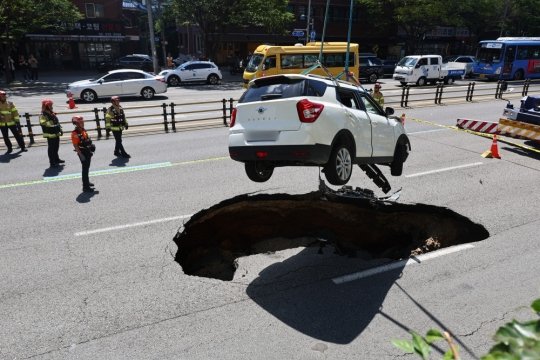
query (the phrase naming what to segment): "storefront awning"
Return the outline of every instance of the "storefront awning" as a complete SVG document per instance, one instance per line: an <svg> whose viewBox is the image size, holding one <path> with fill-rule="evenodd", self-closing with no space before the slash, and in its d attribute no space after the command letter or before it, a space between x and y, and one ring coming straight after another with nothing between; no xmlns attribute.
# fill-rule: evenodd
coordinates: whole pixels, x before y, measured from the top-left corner
<svg viewBox="0 0 540 360"><path fill-rule="evenodd" d="M120 42L128 40L133 40L132 37L128 37L123 35L69 35L44 34L26 34L26 37L34 41L67 41L90 42Z"/></svg>

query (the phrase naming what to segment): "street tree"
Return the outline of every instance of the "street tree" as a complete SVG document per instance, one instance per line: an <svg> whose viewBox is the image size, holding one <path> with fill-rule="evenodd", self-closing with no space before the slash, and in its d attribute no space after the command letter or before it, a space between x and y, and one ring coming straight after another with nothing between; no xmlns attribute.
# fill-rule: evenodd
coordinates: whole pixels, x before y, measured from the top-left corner
<svg viewBox="0 0 540 360"><path fill-rule="evenodd" d="M187 23L198 26L201 31L203 42L207 57L214 55L221 37L235 28L240 27L256 26L270 33L285 34L288 25L294 18L293 14L287 11L288 0L173 0L171 6L172 13L179 23Z"/></svg>
<svg viewBox="0 0 540 360"><path fill-rule="evenodd" d="M53 32L62 31L65 27L64 23L74 23L83 17L75 5L69 0L42 0L38 1L30 0L2 0L0 3L0 38L2 49L2 56L5 70L7 68L8 56L11 55L15 45L28 33L38 30L42 31L47 30ZM12 82L11 71L5 71L7 83Z"/></svg>

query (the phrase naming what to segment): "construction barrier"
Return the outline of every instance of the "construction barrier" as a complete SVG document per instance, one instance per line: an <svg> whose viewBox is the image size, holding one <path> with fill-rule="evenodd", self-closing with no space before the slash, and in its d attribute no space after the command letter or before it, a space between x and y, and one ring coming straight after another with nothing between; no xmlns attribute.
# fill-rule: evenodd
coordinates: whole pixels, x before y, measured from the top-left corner
<svg viewBox="0 0 540 360"><path fill-rule="evenodd" d="M500 118L498 126L498 132L502 135L509 136L514 138L518 138L531 140L540 141L540 126L522 122Z"/></svg>
<svg viewBox="0 0 540 360"><path fill-rule="evenodd" d="M490 134L498 134L498 123L484 121L468 119L457 119L457 127L462 129L466 129L478 132Z"/></svg>

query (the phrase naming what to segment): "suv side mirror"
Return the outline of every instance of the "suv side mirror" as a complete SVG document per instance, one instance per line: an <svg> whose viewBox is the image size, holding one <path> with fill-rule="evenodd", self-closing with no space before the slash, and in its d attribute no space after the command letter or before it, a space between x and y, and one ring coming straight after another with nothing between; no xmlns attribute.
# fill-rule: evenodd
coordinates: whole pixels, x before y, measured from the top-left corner
<svg viewBox="0 0 540 360"><path fill-rule="evenodd" d="M389 116L394 114L394 109L391 107L386 107L385 109L385 113L388 117Z"/></svg>

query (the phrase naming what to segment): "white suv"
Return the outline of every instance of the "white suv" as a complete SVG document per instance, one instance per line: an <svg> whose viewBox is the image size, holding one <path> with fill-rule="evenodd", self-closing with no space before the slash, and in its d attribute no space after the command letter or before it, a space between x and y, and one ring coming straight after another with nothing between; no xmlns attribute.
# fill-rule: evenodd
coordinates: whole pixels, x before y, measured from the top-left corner
<svg viewBox="0 0 540 360"><path fill-rule="evenodd" d="M164 76L169 86L177 86L183 82L205 82L212 85L218 84L222 79L222 74L217 65L209 61L188 61L171 70L163 70L158 74Z"/></svg>
<svg viewBox="0 0 540 360"><path fill-rule="evenodd" d="M253 80L232 113L229 134L229 151L231 159L244 162L247 175L252 181L261 182L267 181L272 175L275 167L286 166L322 166L327 180L334 185L344 185L350 180L353 164L358 164L376 184L386 192L390 189L388 183L376 165L389 165L393 176L400 176L410 149L410 143L400 119L389 116L393 114L393 108L382 109L373 99L367 91L350 83L312 75L287 74L265 77ZM381 178L386 181L387 187L380 186Z"/></svg>

